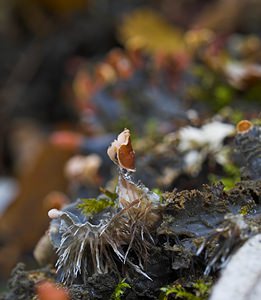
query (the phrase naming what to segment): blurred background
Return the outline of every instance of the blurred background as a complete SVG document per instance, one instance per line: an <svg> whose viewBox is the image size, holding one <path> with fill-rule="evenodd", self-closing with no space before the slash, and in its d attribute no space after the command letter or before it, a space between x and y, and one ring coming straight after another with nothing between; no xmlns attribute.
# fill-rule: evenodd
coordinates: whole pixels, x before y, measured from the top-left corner
<svg viewBox="0 0 261 300"><path fill-rule="evenodd" d="M209 183L222 178L229 188L239 177L236 155L231 152L235 124L242 119L249 119L256 123L260 122L261 86L261 0L120 0L0 0L0 266L0 275L3 287L12 269L18 261L26 261L30 267L38 265L33 257L34 247L48 228L48 209L58 208L77 199L98 196L100 186L113 189L117 171L107 157L106 149L116 136L126 127L131 129L137 158L137 177L149 187L163 190L200 188L203 183Z"/></svg>

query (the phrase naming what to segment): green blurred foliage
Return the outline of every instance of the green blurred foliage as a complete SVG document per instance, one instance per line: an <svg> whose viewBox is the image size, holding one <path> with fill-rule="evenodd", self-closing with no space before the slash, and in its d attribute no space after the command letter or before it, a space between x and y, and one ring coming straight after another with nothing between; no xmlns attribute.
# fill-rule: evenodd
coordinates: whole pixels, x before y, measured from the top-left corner
<svg viewBox="0 0 261 300"><path fill-rule="evenodd" d="M121 298L125 292L126 288L127 289L132 287L127 283L126 284L125 279L122 279L118 284L115 289L111 297L111 300L121 300Z"/></svg>
<svg viewBox="0 0 261 300"><path fill-rule="evenodd" d="M221 178L214 174L210 174L208 177L211 183L215 183L219 181L221 181L224 185L224 189L225 191L229 190L235 186L235 182L236 183L240 181L240 170L237 166L232 163L229 163L223 166L223 167L225 175L222 177Z"/></svg>
<svg viewBox="0 0 261 300"><path fill-rule="evenodd" d="M194 84L191 85L188 89L188 96L192 98L192 100L197 101L202 101L206 103L212 110L216 112L223 108L227 106L231 103L235 96L235 90L224 80L220 74L214 72L205 66L198 65L194 68L193 73L196 77L198 81Z"/></svg>

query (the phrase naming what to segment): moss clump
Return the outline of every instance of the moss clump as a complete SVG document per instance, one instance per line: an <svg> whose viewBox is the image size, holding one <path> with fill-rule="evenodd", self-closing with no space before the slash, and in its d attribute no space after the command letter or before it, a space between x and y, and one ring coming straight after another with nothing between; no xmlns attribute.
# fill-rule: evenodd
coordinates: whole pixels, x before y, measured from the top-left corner
<svg viewBox="0 0 261 300"><path fill-rule="evenodd" d="M254 207L253 203L249 203L247 204L242 206L239 211L240 215L245 216L249 214L254 212Z"/></svg>
<svg viewBox="0 0 261 300"><path fill-rule="evenodd" d="M105 189L101 188L102 194L97 198L93 198L81 199L82 203L79 204L78 207L82 212L85 215L90 217L102 211L106 208L109 207L113 207L116 205L116 201L118 196L116 193L113 193Z"/></svg>
<svg viewBox="0 0 261 300"><path fill-rule="evenodd" d="M224 171L225 175L221 178L218 178L216 175L212 174L209 175L209 179L211 183L217 183L215 182L220 181L222 182L224 186L224 190L227 191L235 187L235 184L240 181L240 170L238 167L231 163L227 163L229 164L224 165Z"/></svg>
<svg viewBox="0 0 261 300"><path fill-rule="evenodd" d="M117 285L115 288L115 289L111 297L111 300L120 300L122 295L124 294L126 289L131 288L131 287L127 282L126 284L125 279L122 279Z"/></svg>
<svg viewBox="0 0 261 300"><path fill-rule="evenodd" d="M186 288L184 287L180 284L176 284L164 287L161 288L160 300L167 300L170 295L175 297L173 298L176 299L197 300L204 300L208 299L210 293L210 289L212 285L212 284L211 280L207 280L199 279L199 280L194 283L193 283L191 288L187 287Z"/></svg>

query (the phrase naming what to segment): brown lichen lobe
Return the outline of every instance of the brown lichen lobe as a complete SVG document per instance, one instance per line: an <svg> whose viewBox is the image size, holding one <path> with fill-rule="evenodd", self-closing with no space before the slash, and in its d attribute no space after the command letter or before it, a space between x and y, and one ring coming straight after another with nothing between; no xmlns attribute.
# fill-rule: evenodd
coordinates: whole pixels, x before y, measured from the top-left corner
<svg viewBox="0 0 261 300"><path fill-rule="evenodd" d="M240 120L242 121L238 122L237 127L236 125L237 133L247 133L253 126L252 122L251 122L247 120Z"/></svg>
<svg viewBox="0 0 261 300"><path fill-rule="evenodd" d="M135 153L132 147L129 129L125 129L118 135L117 140L114 140L110 146L107 151L107 153L111 160L121 168L125 169L128 171L135 172Z"/></svg>

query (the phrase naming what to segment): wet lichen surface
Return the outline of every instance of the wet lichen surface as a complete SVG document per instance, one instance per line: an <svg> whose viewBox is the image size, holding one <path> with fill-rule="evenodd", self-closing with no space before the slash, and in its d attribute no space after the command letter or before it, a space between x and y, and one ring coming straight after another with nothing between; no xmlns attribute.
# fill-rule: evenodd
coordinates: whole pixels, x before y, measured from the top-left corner
<svg viewBox="0 0 261 300"><path fill-rule="evenodd" d="M140 183L134 183L128 169L134 170L134 156L128 133L122 141L119 137L115 153L112 157L115 163L120 166L118 187L115 194L103 190L97 201L111 200L112 204L105 208L101 207L87 214L83 204L75 203L61 210L51 210L48 215L53 219L49 228L50 240L58 255L56 276L49 268L35 271L27 271L19 264L12 274L9 283L9 291L0 298L4 300L14 299L35 300L37 284L44 280L56 281L68 291L71 299L116 299L114 290L124 277L129 287L122 292L121 299L165 299L178 297L184 299L208 299L211 286L218 276L220 271L227 263L230 256L251 237L261 232L261 190L259 154L260 148L259 127L238 134L239 151L247 156L242 170L244 179L237 183L232 189L225 191L222 183L203 185L201 190L189 190L166 192L160 195L153 192ZM246 147L246 139L252 139L251 147ZM119 155L124 144L124 161ZM246 155L254 148L254 156Z"/></svg>

